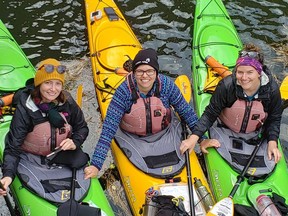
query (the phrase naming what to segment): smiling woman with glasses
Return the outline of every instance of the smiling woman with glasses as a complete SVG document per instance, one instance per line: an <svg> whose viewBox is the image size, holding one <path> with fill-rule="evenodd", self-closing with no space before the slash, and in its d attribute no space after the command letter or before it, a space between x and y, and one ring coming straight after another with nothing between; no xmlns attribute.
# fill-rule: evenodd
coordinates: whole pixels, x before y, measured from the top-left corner
<svg viewBox="0 0 288 216"><path fill-rule="evenodd" d="M132 64L132 73L128 74L125 81L118 87L109 105L103 125L102 131L91 161L91 165L87 169L94 171L85 178L96 177L104 162L112 140L115 137L120 147L126 148L127 143L132 143L127 149L132 152L131 148L136 149L148 142L153 144L153 150L153 154L158 155L161 160L161 155L168 155L172 156L164 160L168 163L173 164L173 170L183 166L182 162L185 161L180 151L181 142L187 142L187 140L181 141L181 133L179 120L174 111L185 121L191 130L192 130L198 118L193 109L186 101L174 81L165 75L159 73L159 66L157 52L150 48L139 51L135 57ZM141 155L133 154L129 158L132 163L137 166L137 161L145 161ZM159 160L154 162L156 167L160 167ZM148 147L144 148L138 152L148 151ZM150 168L144 172L152 172ZM142 165L137 167L145 167L147 164ZM151 154L151 152L145 152L144 154ZM171 150L173 145L173 151Z"/></svg>

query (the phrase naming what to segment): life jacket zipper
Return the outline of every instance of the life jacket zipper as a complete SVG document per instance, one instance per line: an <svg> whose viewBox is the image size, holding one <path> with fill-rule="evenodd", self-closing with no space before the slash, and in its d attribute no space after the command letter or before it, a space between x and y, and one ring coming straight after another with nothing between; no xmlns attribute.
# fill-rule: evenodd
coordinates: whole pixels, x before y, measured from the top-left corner
<svg viewBox="0 0 288 216"><path fill-rule="evenodd" d="M148 134L152 134L152 126L151 111L150 102L150 98L146 98L146 99L143 98L145 106L146 114L146 133Z"/></svg>
<svg viewBox="0 0 288 216"><path fill-rule="evenodd" d="M253 101L247 101L246 104L245 111L242 123L240 132L243 133L245 133L248 125L250 115L252 106L253 105Z"/></svg>

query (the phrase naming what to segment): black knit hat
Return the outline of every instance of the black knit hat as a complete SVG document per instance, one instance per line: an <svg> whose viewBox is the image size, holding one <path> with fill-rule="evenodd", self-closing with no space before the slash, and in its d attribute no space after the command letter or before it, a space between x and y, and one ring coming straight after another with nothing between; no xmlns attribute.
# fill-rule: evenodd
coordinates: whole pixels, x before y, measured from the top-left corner
<svg viewBox="0 0 288 216"><path fill-rule="evenodd" d="M133 72L134 72L136 68L140 65L144 64L152 66L156 71L157 73L159 69L158 59L157 54L155 50L151 48L147 48L149 49L140 50L135 57L133 61L132 66Z"/></svg>

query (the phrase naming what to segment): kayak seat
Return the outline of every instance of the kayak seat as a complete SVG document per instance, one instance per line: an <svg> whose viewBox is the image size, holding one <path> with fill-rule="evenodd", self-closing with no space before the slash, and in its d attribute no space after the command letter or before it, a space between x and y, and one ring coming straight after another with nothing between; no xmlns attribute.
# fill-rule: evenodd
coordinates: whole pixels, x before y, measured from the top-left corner
<svg viewBox="0 0 288 216"><path fill-rule="evenodd" d="M174 176L181 172L185 165L185 160L184 155L180 154L181 135L182 129L181 124L178 118L174 113L172 116L171 124L164 130L152 135L148 136L140 136L133 134L127 132L119 128L115 136L115 140L117 144L121 149L132 164L142 171L152 176L159 178L169 178Z"/></svg>
<svg viewBox="0 0 288 216"><path fill-rule="evenodd" d="M247 163L250 157L251 153L254 149L256 143L252 144L251 140L258 136L257 132L247 133L249 134L240 133L236 133L229 129L225 127L223 127L216 122L210 129L209 132L211 138L216 139L220 142L221 146L217 150L218 152L235 171L239 173L241 172ZM268 147L267 140L264 140L259 149L256 155L247 172L247 176L254 177L252 178L258 179L267 177L275 168L275 164L274 160L268 160L267 149Z"/></svg>
<svg viewBox="0 0 288 216"><path fill-rule="evenodd" d="M20 161L17 170L17 174L25 187L25 188L43 198L53 203L63 203L70 199L71 180L72 176L72 171L70 167L63 165L53 165L49 166L45 161L42 156L38 156L30 153L22 153L20 156ZM77 201L81 201L87 193L90 186L90 180L84 180L84 167L76 170L76 177L77 181L75 193L75 198Z"/></svg>

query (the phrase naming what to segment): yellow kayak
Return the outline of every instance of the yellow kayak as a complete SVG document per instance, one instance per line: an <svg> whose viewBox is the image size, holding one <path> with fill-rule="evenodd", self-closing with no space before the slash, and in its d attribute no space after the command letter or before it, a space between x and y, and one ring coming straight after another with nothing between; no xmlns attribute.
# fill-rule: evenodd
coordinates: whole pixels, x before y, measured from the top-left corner
<svg viewBox="0 0 288 216"><path fill-rule="evenodd" d="M89 44L95 89L99 106L102 117L104 119L114 91L121 82L125 80L125 73L117 74L116 69L122 69L124 62L131 58L132 60L142 47L119 9L113 0L85 0L86 16ZM111 146L114 160L119 172L121 180L123 186L133 215L140 215L143 210L143 206L145 203L145 192L152 187L157 189L170 186L175 191L177 187L182 188L183 184L187 189L187 177L186 168L182 169L181 173L173 178L180 180L178 183L165 183L165 179L150 176L140 170L133 165L113 140ZM192 178L196 177L201 180L205 187L209 188L206 178L201 168L195 152L191 152L190 157L192 174ZM183 90L191 94L190 83L186 86L180 81L177 85L186 89ZM164 167L165 173L169 172L169 167Z"/></svg>

